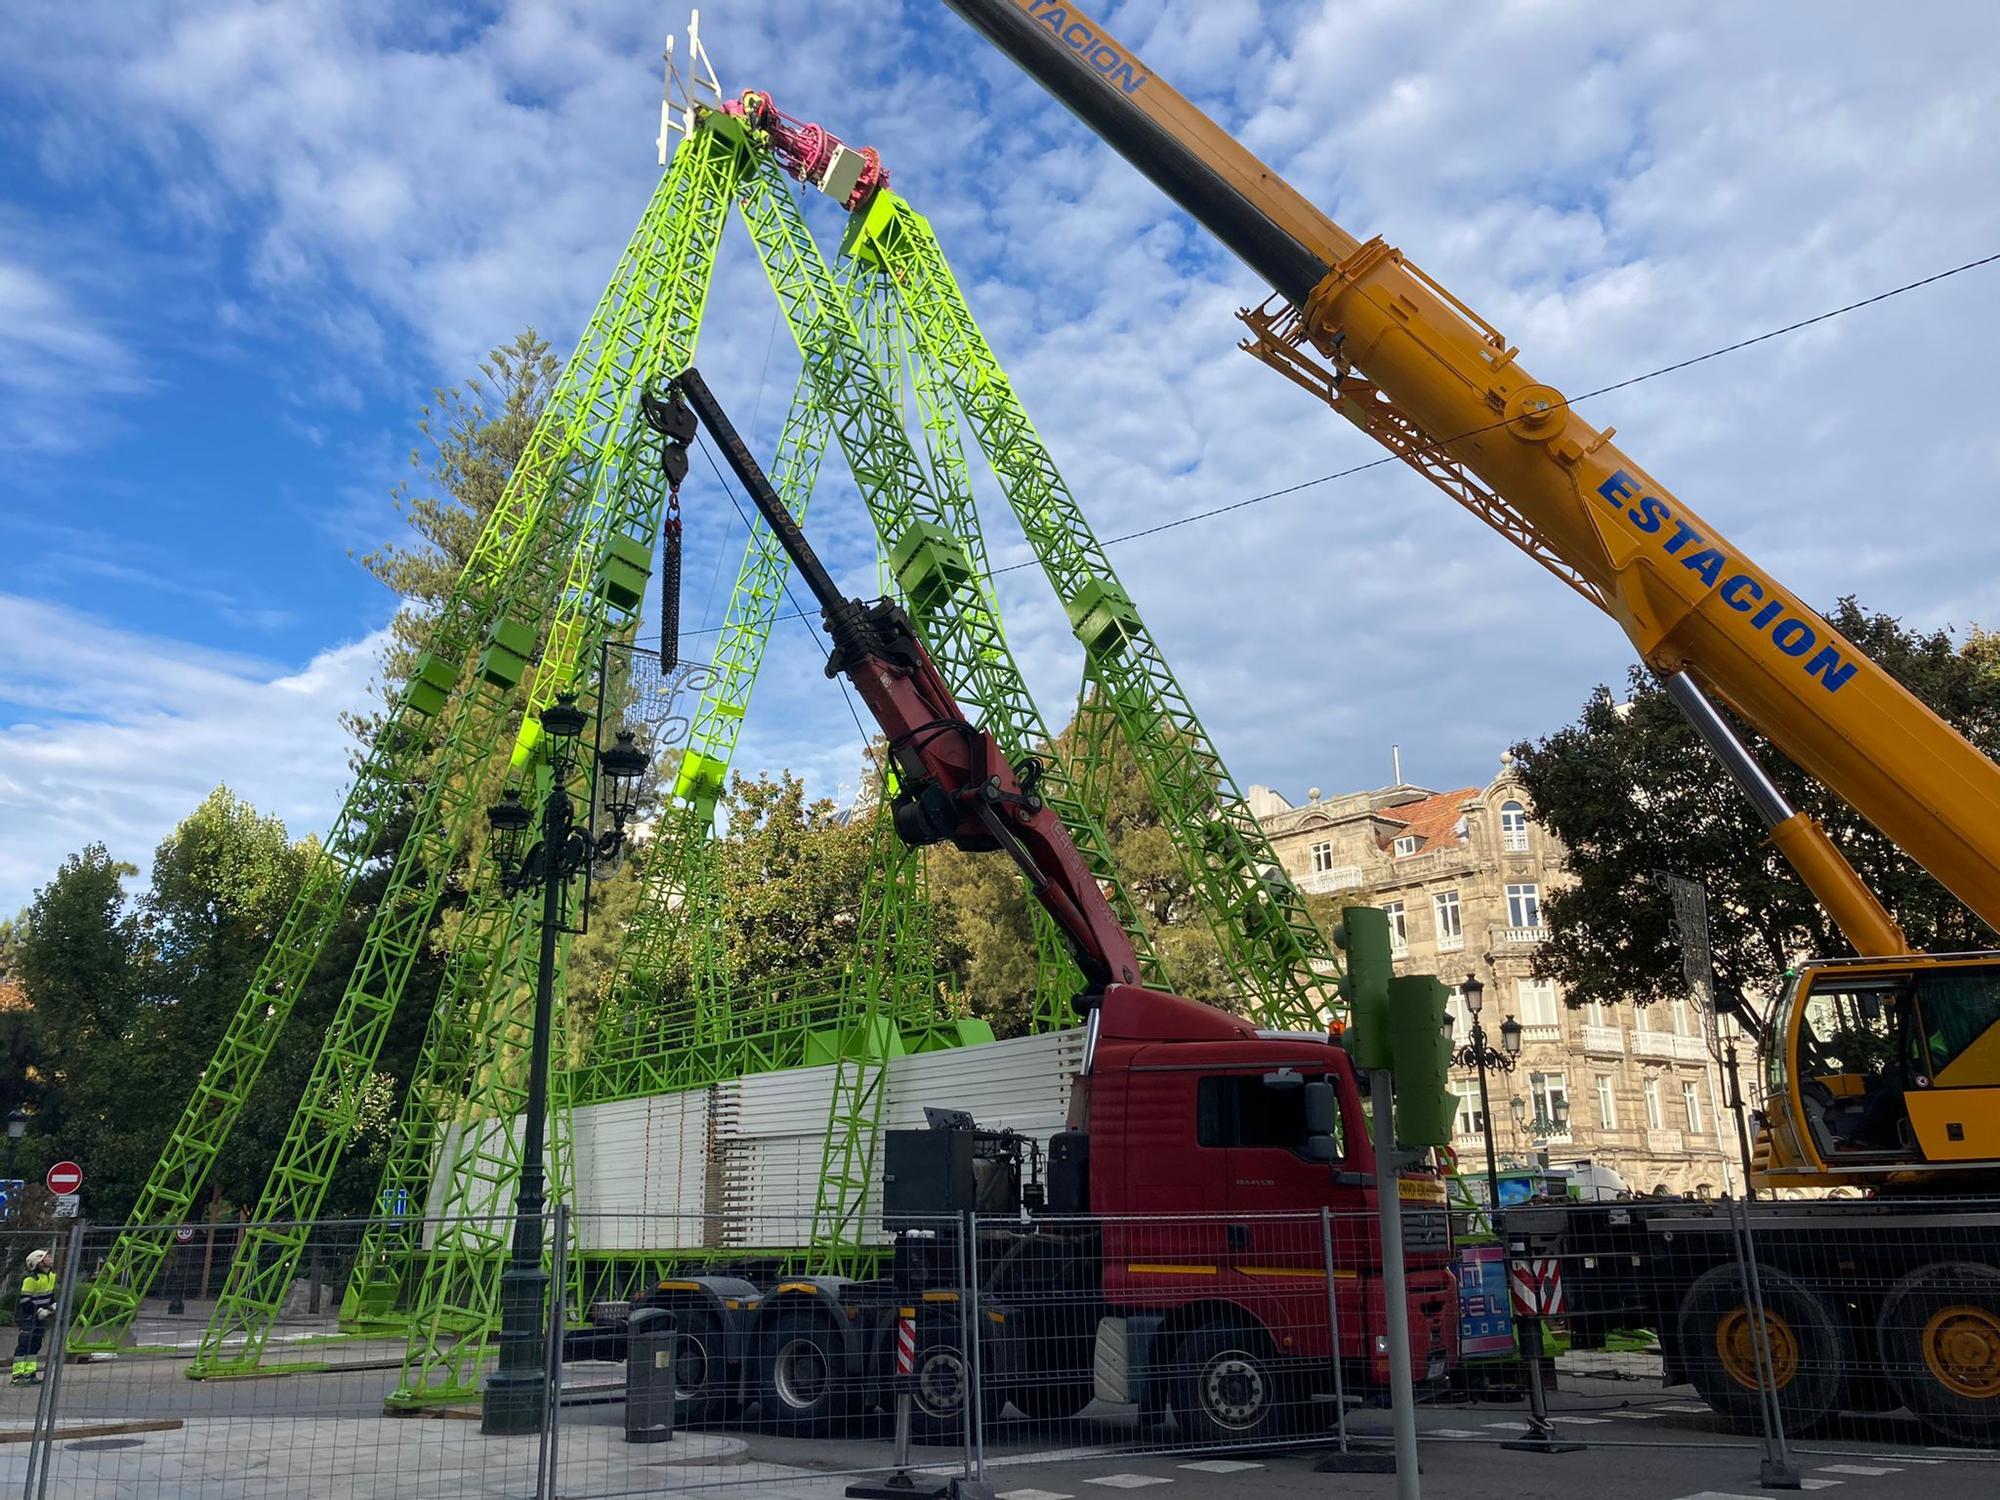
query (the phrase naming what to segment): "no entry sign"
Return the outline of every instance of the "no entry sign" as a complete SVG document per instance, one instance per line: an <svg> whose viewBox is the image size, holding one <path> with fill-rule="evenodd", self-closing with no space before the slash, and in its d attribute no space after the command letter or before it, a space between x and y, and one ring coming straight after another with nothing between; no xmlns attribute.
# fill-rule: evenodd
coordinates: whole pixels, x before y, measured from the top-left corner
<svg viewBox="0 0 2000 1500"><path fill-rule="evenodd" d="M48 1167L44 1183L50 1193L60 1196L78 1192L84 1180L82 1169L74 1161L62 1160Z"/></svg>

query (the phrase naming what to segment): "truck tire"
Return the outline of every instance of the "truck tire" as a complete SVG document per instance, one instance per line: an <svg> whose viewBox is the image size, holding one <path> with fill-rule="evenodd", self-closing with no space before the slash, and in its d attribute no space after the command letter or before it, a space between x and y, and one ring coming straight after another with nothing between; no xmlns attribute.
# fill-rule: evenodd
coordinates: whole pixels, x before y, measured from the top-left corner
<svg viewBox="0 0 2000 1500"><path fill-rule="evenodd" d="M759 1401L765 1421L782 1433L798 1436L827 1436L852 1409L843 1336L827 1319L796 1310L782 1314L758 1336L757 1374Z"/></svg>
<svg viewBox="0 0 2000 1500"><path fill-rule="evenodd" d="M710 1312L681 1306L675 1309L677 1322L673 1356L673 1373L676 1427L684 1428L704 1426L726 1420L730 1412L728 1363L722 1327Z"/></svg>
<svg viewBox="0 0 2000 1500"><path fill-rule="evenodd" d="M1946 1261L1923 1266L1904 1277L1885 1300L1876 1325L1884 1366L1906 1404L1930 1428L1955 1441L1990 1447L2000 1442L2000 1269L1979 1263Z"/></svg>
<svg viewBox="0 0 2000 1500"><path fill-rule="evenodd" d="M1733 1264L1714 1267L1697 1279L1682 1299L1677 1320L1678 1342L1687 1377L1706 1402L1740 1429L1755 1429L1762 1420L1754 1326L1740 1268ZM1788 1433L1807 1433L1837 1409L1844 1373L1848 1367L1847 1343L1835 1318L1816 1294L1781 1270L1759 1266L1779 1408Z"/></svg>
<svg viewBox="0 0 2000 1500"><path fill-rule="evenodd" d="M1177 1348L1172 1397L1184 1438L1197 1443L1239 1443L1270 1440L1284 1433L1297 1413L1291 1382L1277 1369L1264 1334L1233 1323L1212 1323L1187 1333Z"/></svg>
<svg viewBox="0 0 2000 1500"><path fill-rule="evenodd" d="M911 1394L911 1428L913 1441L935 1444L961 1443L965 1435L964 1405L972 1374L961 1350L958 1328L941 1321L919 1325ZM990 1426L999 1419L1005 1402L990 1383L982 1382L981 1405L982 1421Z"/></svg>

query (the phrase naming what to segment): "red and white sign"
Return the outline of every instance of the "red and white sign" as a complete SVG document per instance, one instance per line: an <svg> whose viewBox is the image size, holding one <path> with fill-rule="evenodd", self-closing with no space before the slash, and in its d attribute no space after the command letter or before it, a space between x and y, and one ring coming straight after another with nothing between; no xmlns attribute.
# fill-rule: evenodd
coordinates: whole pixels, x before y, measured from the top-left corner
<svg viewBox="0 0 2000 1500"><path fill-rule="evenodd" d="M71 1195L78 1192L84 1180L82 1169L74 1161L62 1160L53 1164L48 1168L45 1178L45 1186L50 1193L60 1196Z"/></svg>
<svg viewBox="0 0 2000 1500"><path fill-rule="evenodd" d="M898 1321L896 1356L896 1375L909 1377L914 1371L916 1344L914 1315L907 1309Z"/></svg>
<svg viewBox="0 0 2000 1500"><path fill-rule="evenodd" d="M1555 1258L1517 1259L1510 1264L1510 1287L1515 1313L1522 1316L1558 1316L1565 1310L1560 1261Z"/></svg>
<svg viewBox="0 0 2000 1500"><path fill-rule="evenodd" d="M183 1244L190 1243L195 1239L196 1231L193 1226L180 1226L175 1231L175 1237L176 1241Z"/></svg>

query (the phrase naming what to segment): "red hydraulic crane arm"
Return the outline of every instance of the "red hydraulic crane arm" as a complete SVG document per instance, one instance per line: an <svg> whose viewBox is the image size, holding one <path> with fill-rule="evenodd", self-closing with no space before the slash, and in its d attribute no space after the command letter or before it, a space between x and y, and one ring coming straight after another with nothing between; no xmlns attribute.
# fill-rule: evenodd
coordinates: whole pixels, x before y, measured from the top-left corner
<svg viewBox="0 0 2000 1500"><path fill-rule="evenodd" d="M1299 312L1302 335L1334 365L1336 384L1359 374L1433 459L1468 470L1519 519L1515 539L1603 605L1654 671L1715 693L1790 758L1853 806L1989 924L2000 928L2000 769L1610 440L1613 432L1584 422L1558 390L1531 377L1499 333L1380 238L1357 242L1151 71L1075 5L1051 0L945 0L1252 267ZM1862 952L1900 952L1902 935L1815 824L1745 784L1792 862Z"/></svg>
<svg viewBox="0 0 2000 1500"><path fill-rule="evenodd" d="M993 735L969 721L900 607L888 599L869 603L843 596L699 374L690 368L673 383L666 403L650 403L648 415L678 455L667 460L685 474L685 449L700 419L820 605L834 647L826 671L847 676L881 727L898 775L891 809L898 835L913 847L946 841L965 851L1003 850L1015 860L1074 952L1087 985L1086 1004L1092 1004L1110 983L1137 984L1138 962L1131 942L1059 818L1036 793L1039 764L1010 765Z"/></svg>

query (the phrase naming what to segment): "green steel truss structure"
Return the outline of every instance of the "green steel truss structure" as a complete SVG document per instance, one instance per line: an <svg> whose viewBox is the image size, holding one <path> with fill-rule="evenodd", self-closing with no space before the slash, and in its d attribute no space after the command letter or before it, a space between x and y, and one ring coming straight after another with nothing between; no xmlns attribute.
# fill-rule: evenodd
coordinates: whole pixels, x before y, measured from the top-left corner
<svg viewBox="0 0 2000 1500"><path fill-rule="evenodd" d="M78 1349L117 1343L192 1205L361 869L378 858L388 825L407 826L384 896L195 1363L194 1374L235 1374L258 1368L313 1218L353 1131L359 1101L447 883L462 870L467 891L368 1231L342 1303L343 1325L409 1330L396 1406L460 1398L474 1390L491 1345L524 1096L537 934L521 903L503 896L480 849L479 809L502 780L544 777L534 716L562 689L591 690L591 658L634 626L665 504L655 438L637 417L637 395L691 362L724 220L738 206L803 363L771 473L790 511L803 517L828 444L838 444L869 512L888 579L957 695L1012 756L1045 764L1041 785L1133 936L1145 983L1167 980L1113 865L1102 822L1111 732L1131 743L1205 901L1248 1008L1277 1024L1324 1024L1329 956L985 343L924 221L886 191L853 223L838 274L829 267L778 164L741 119L705 111L681 145L385 728L111 1259L86 1290ZM552 1196L573 1180L566 1115L577 1105L699 1087L755 1071L833 1063L834 1091L810 1248L794 1264L859 1271L890 1057L990 1037L984 1026L948 1017L919 859L881 830L852 958L837 972L739 988L720 961L713 819L788 575L784 555L760 520L753 525L711 672L652 845L639 907L596 1029L552 1090ZM962 433L971 432L1086 646L1089 725L1058 746L1030 696L1002 631ZM1044 923L1038 1025L1067 1024L1076 971Z"/></svg>
<svg viewBox="0 0 2000 1500"><path fill-rule="evenodd" d="M917 349L949 388L958 412L975 435L1086 653L1086 673L1120 723L1172 835L1186 875L1196 887L1237 990L1252 1014L1268 1025L1321 1030L1334 1015L1336 966L1331 946L1314 922L1123 586L970 311L927 222L900 197L884 188L851 220L843 251L870 264L901 307Z"/></svg>

